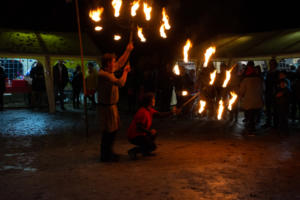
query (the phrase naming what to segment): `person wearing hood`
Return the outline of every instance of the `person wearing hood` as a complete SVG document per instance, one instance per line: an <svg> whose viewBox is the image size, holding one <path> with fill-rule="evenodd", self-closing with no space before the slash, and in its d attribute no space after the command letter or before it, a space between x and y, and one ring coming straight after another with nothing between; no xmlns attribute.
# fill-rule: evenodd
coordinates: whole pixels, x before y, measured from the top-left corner
<svg viewBox="0 0 300 200"><path fill-rule="evenodd" d="M239 91L239 96L241 99L241 106L244 111L246 120L246 129L250 134L254 131L255 131L256 124L256 120L258 116L260 111L263 107L263 81L255 72L254 62L250 60L247 64L245 74L245 78L242 80Z"/></svg>

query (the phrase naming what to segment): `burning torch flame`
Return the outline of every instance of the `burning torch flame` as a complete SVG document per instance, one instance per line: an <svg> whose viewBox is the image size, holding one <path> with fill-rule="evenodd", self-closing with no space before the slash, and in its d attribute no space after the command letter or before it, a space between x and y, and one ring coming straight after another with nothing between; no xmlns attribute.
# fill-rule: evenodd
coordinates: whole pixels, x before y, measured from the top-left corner
<svg viewBox="0 0 300 200"><path fill-rule="evenodd" d="M182 96L187 96L188 94L189 93L185 90L183 91L182 92Z"/></svg>
<svg viewBox="0 0 300 200"><path fill-rule="evenodd" d="M228 109L231 111L232 110L232 106L235 102L237 98L238 97L236 93L232 92L230 92L231 96L232 96L230 100L229 101Z"/></svg>
<svg viewBox="0 0 300 200"><path fill-rule="evenodd" d="M206 102L202 100L200 100L200 105L199 112L200 114L205 110Z"/></svg>
<svg viewBox="0 0 300 200"><path fill-rule="evenodd" d="M142 32L142 28L138 26L137 28L138 30L138 37L140 38L141 42L146 42L146 38L144 36Z"/></svg>
<svg viewBox="0 0 300 200"><path fill-rule="evenodd" d="M207 67L209 60L213 53L214 54L216 50L216 48L214 47L210 47L206 50L205 57L205 61L203 66L206 67Z"/></svg>
<svg viewBox="0 0 300 200"><path fill-rule="evenodd" d="M115 17L119 17L120 13L120 11L122 4L122 0L113 0L112 3L112 5L115 11L114 15Z"/></svg>
<svg viewBox="0 0 300 200"><path fill-rule="evenodd" d="M223 110L224 110L223 102L221 99L219 102L218 114L217 119L220 120L222 119Z"/></svg>
<svg viewBox="0 0 300 200"><path fill-rule="evenodd" d="M114 40L116 40L117 41L121 39L121 36L116 34L115 36L114 34Z"/></svg>
<svg viewBox="0 0 300 200"><path fill-rule="evenodd" d="M183 50L184 58L184 62L188 62L188 52L189 50L192 46L192 44L190 40L188 39L186 42L186 43Z"/></svg>
<svg viewBox="0 0 300 200"><path fill-rule="evenodd" d="M136 12L138 9L140 5L139 2L139 0L137 0L133 2L132 2L131 6L132 4L131 11L131 16L136 16Z"/></svg>
<svg viewBox="0 0 300 200"><path fill-rule="evenodd" d="M217 71L215 70L211 73L210 74L210 80L209 84L212 85L213 85L215 80L216 74Z"/></svg>
<svg viewBox="0 0 300 200"><path fill-rule="evenodd" d="M152 8L150 5L149 7L147 3L143 3L144 11L146 19L148 22L151 18L151 14Z"/></svg>
<svg viewBox="0 0 300 200"><path fill-rule="evenodd" d="M93 21L98 22L101 20L101 14L102 14L104 10L105 9L101 7L100 9L98 6L98 8L94 10L90 10L89 12L89 16Z"/></svg>
<svg viewBox="0 0 300 200"><path fill-rule="evenodd" d="M160 28L160 34L162 38L167 38L167 36L165 32L165 26L163 23Z"/></svg>
<svg viewBox="0 0 300 200"><path fill-rule="evenodd" d="M173 71L176 75L180 75L180 72L178 64L176 64L173 69Z"/></svg>
<svg viewBox="0 0 300 200"><path fill-rule="evenodd" d="M226 88L228 83L230 80L231 76L231 72L233 68L232 68L228 70L226 70L226 77L223 83L222 87L225 88Z"/></svg>
<svg viewBox="0 0 300 200"><path fill-rule="evenodd" d="M100 26L96 26L95 29L95 31L101 31L103 28Z"/></svg>
<svg viewBox="0 0 300 200"><path fill-rule="evenodd" d="M164 22L164 26L166 30L170 30L171 27L169 23L169 18L167 14L166 13L165 7L164 9L163 7L162 14L163 16L162 21Z"/></svg>

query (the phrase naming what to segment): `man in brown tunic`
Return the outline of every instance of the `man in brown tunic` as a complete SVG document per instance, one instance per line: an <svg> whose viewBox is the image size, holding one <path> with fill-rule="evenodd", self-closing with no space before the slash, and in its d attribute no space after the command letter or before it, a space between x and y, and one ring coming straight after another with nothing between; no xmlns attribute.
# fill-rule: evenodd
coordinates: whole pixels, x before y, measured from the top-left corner
<svg viewBox="0 0 300 200"><path fill-rule="evenodd" d="M119 100L119 87L123 87L125 84L127 79L127 75L130 70L130 66L128 63L124 68L122 76L120 78L116 78L114 72L117 71L123 67L133 49L133 44L130 42L122 56L116 61L116 56L113 54L104 54L102 58L102 65L103 69L100 70L98 74L99 77L98 82L98 102L100 106L99 111L100 116L102 116L104 121L104 129L102 137L101 145L100 160L103 162L118 161L118 156L113 153L113 142L114 144L116 134L119 129L120 120L118 111L117 104Z"/></svg>

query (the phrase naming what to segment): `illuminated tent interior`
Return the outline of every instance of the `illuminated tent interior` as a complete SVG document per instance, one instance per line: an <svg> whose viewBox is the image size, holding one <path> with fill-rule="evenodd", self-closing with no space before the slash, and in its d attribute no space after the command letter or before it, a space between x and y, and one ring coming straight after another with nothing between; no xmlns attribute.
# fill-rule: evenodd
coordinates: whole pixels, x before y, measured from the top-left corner
<svg viewBox="0 0 300 200"><path fill-rule="evenodd" d="M32 59L37 60L43 64L45 71L46 86L48 95L49 109L50 112L55 112L55 104L52 77L52 67L58 60L71 61L66 63L67 68L75 68L77 64L81 65L80 48L79 38L77 33L59 33L23 31L9 30L0 29L0 58L9 58ZM82 35L85 71L87 70L86 64L90 61L94 61L98 63L101 53L91 39L85 34Z"/></svg>
<svg viewBox="0 0 300 200"><path fill-rule="evenodd" d="M211 58L215 61L224 61L233 62L241 60L264 60L266 61L274 57L278 60L286 58L300 58L300 29L294 29L290 30L285 30L268 32L256 33L251 33L236 35L220 35L216 37L197 46L195 52L205 52L205 50L208 46L215 45L216 47L216 54ZM196 56L202 56L201 54Z"/></svg>

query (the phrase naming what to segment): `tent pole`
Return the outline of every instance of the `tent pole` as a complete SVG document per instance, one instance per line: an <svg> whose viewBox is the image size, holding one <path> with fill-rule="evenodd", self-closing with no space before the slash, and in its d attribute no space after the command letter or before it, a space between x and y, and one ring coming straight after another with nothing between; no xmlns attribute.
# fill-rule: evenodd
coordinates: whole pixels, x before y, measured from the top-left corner
<svg viewBox="0 0 300 200"><path fill-rule="evenodd" d="M83 79L84 98L84 109L85 119L86 133L86 137L88 137L88 121L87 108L87 104L86 93L87 95L86 86L85 78L84 61L83 54L82 39L80 23L79 9L78 0L75 0L76 10L77 19L78 27L78 33L80 45L81 59L81 67Z"/></svg>

